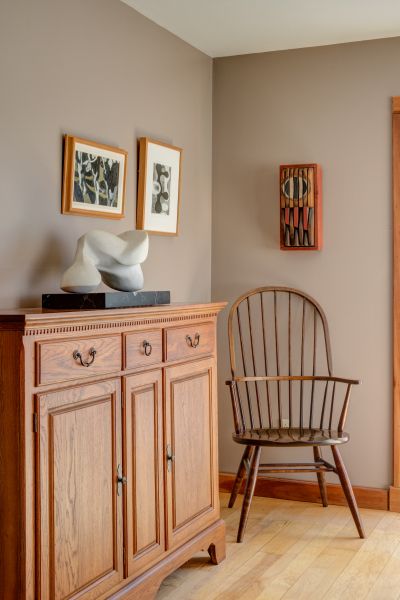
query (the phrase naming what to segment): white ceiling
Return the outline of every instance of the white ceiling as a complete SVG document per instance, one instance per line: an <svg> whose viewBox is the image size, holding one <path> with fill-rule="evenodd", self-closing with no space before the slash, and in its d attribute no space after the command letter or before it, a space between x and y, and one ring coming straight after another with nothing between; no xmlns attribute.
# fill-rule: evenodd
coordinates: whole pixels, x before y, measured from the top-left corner
<svg viewBox="0 0 400 600"><path fill-rule="evenodd" d="M142 14L210 56L216 57L331 44L396 36L400 35L400 0L122 0Z"/></svg>

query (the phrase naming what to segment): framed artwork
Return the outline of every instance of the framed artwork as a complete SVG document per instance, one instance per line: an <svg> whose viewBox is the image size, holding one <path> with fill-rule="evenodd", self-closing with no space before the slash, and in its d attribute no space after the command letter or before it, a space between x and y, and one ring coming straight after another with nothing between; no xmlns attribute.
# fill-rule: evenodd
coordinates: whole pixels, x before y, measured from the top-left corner
<svg viewBox="0 0 400 600"><path fill-rule="evenodd" d="M321 195L321 167L317 164L297 164L293 165L280 165L280 249L285 250L320 250L322 246L322 218Z"/></svg>
<svg viewBox="0 0 400 600"><path fill-rule="evenodd" d="M63 183L62 196L62 214L75 214L116 219L122 219L124 215L127 151L83 139L66 135L64 141Z"/></svg>
<svg viewBox="0 0 400 600"><path fill-rule="evenodd" d="M180 197L181 185L181 171L182 149L171 145L145 138L139 138L139 166L137 212L137 229L143 229L150 233L166 235L178 235L178 230Z"/></svg>

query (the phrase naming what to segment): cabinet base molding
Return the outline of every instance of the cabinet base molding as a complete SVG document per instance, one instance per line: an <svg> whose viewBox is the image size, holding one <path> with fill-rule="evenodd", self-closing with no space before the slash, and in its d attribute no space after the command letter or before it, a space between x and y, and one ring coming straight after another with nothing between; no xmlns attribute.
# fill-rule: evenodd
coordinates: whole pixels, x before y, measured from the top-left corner
<svg viewBox="0 0 400 600"><path fill-rule="evenodd" d="M212 564L218 564L225 559L225 523L220 519L209 527L184 544L125 587L109 597L109 600L154 600L161 584L164 579L174 571L190 559L195 553L204 550L208 550Z"/></svg>
<svg viewBox="0 0 400 600"><path fill-rule="evenodd" d="M317 482L280 478L270 478L263 479L259 478L256 484L255 495L279 499L320 503L320 496L319 487ZM400 488L390 488L390 509L389 506L389 490L380 488L372 488L357 486L352 486L359 506L365 508L384 510L390 510L400 512ZM327 483L328 503L335 505L346 505L346 501L340 485L338 484ZM230 493L235 479L235 474L229 473L220 473L220 491L226 492ZM241 494L244 490L244 481L240 492ZM396 490L397 494L392 496L392 490Z"/></svg>

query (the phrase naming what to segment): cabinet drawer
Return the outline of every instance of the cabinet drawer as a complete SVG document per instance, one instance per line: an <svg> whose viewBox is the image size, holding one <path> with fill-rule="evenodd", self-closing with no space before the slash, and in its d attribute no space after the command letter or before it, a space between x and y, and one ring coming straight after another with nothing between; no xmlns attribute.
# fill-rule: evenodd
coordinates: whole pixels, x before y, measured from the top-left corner
<svg viewBox="0 0 400 600"><path fill-rule="evenodd" d="M213 323L204 323L197 325L192 325L170 328L165 330L166 340L166 360L171 361L188 358L196 358L197 356L213 354L215 349L215 327Z"/></svg>
<svg viewBox="0 0 400 600"><path fill-rule="evenodd" d="M41 385L93 376L92 375L117 372L121 371L121 335L81 338L60 340L56 342L38 342L36 348L36 356L37 360L36 373L37 385Z"/></svg>
<svg viewBox="0 0 400 600"><path fill-rule="evenodd" d="M141 366L151 365L162 362L162 330L147 330L143 331L135 332L124 334L124 349L125 353L124 366L125 369L132 369Z"/></svg>

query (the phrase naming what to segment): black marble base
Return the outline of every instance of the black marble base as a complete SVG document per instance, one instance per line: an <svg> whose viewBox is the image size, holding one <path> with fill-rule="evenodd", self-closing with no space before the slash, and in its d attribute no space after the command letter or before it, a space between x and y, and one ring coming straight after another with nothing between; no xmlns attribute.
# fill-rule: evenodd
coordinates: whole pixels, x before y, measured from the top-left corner
<svg viewBox="0 0 400 600"><path fill-rule="evenodd" d="M70 309L98 309L151 306L170 304L170 291L151 291L121 292L104 292L83 294L77 293L42 294L42 308L57 310Z"/></svg>

